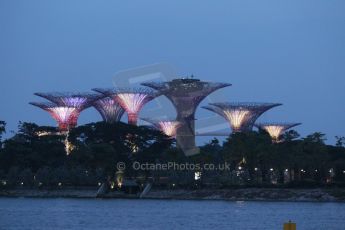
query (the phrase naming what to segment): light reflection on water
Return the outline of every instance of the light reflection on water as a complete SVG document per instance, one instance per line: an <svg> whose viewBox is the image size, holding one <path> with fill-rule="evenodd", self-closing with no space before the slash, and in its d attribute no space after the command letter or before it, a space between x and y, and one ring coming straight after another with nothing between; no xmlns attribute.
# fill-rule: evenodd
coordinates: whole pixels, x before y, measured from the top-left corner
<svg viewBox="0 0 345 230"><path fill-rule="evenodd" d="M0 198L0 230L39 229L78 229L82 230L109 229L198 229L259 229L272 230L282 229L282 224L290 219L297 222L297 230L332 229L345 229L345 203L307 203L271 202L255 202L205 201L152 200L98 199L41 199L19 198Z"/></svg>

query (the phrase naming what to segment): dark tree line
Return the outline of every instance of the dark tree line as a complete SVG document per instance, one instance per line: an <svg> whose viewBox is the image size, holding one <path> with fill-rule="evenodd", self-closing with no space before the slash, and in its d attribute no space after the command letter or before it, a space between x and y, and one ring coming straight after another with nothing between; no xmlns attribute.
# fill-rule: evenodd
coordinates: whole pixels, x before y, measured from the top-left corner
<svg viewBox="0 0 345 230"><path fill-rule="evenodd" d="M197 164L203 165L210 164L217 166L227 162L230 166L230 170L220 170L203 171L199 184L207 185L226 186L239 185L243 186L272 185L317 185L334 184L341 185L345 183L345 158L344 137L337 137L337 141L335 146L325 144L325 135L317 132L302 138L293 130L284 134L280 143L272 143L271 139L267 133L263 131L243 133L234 133L222 144L216 138L202 146L200 154L190 157L186 157L183 152L175 147L174 140L169 138L160 132L149 127L141 126L133 126L123 123L110 124L99 122L80 126L70 131L67 138L57 132L56 128L39 126L32 123L19 123L18 131L13 137L3 141L0 150L0 181L6 182L6 186L55 186L59 184L77 186L94 186L110 178L114 179L117 171L116 164L123 161L128 166L134 162L165 163L171 162ZM155 177L157 183L176 184L186 185L195 183L195 174L197 170L181 170L153 171L137 170L127 167L124 173L126 177L137 178ZM0 137L5 131L5 122L0 122ZM70 143L71 149L70 155L66 155L66 143ZM164 181L158 178L169 178Z"/></svg>
<svg viewBox="0 0 345 230"><path fill-rule="evenodd" d="M2 134L6 132L5 125L6 127L6 123L4 121L0 121L0 143L1 145L2 138Z"/></svg>
<svg viewBox="0 0 345 230"><path fill-rule="evenodd" d="M116 164L118 161L129 163L133 161L153 161L158 157L160 153L171 146L172 140L160 132L148 127L139 127L128 125L123 123L109 124L101 122L80 126L70 131L68 137L68 141L73 147L70 154L66 156L65 144L67 140L65 135L60 135L54 127L42 127L32 123L20 123L18 129L18 133L13 137L4 141L4 145L0 153L0 180L7 181L7 185L45 185L56 185L60 183L67 185L95 185L106 180L110 176L114 176L116 169Z"/></svg>

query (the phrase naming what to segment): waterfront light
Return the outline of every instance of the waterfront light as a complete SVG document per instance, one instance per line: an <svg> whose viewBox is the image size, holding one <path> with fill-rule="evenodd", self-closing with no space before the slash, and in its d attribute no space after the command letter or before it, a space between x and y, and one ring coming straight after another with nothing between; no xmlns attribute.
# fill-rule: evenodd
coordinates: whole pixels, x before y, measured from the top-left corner
<svg viewBox="0 0 345 230"><path fill-rule="evenodd" d="M121 188L122 186L122 182L118 182L118 187ZM113 187L112 186L112 188L113 188Z"/></svg>
<svg viewBox="0 0 345 230"><path fill-rule="evenodd" d="M194 177L195 182L196 181L201 179L201 172L195 172Z"/></svg>
<svg viewBox="0 0 345 230"><path fill-rule="evenodd" d="M62 186L62 183L60 182L59 181L58 186Z"/></svg>
<svg viewBox="0 0 345 230"><path fill-rule="evenodd" d="M254 168L255 171L258 171L258 168Z"/></svg>
<svg viewBox="0 0 345 230"><path fill-rule="evenodd" d="M285 169L285 172L288 172L288 169Z"/></svg>
<svg viewBox="0 0 345 230"><path fill-rule="evenodd" d="M273 167L272 169L271 167L270 171L274 171Z"/></svg>
<svg viewBox="0 0 345 230"><path fill-rule="evenodd" d="M238 170L242 170L242 167L240 166L239 165Z"/></svg>

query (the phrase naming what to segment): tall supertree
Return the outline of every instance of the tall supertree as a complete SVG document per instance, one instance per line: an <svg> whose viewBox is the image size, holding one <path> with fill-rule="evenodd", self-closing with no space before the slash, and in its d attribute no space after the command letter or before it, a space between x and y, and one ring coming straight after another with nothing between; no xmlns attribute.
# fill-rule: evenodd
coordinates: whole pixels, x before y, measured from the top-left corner
<svg viewBox="0 0 345 230"><path fill-rule="evenodd" d="M280 138L283 133L289 129L296 126L300 125L302 123L258 123L260 124L255 124L255 126L268 132L271 137L273 142L276 143L280 142Z"/></svg>
<svg viewBox="0 0 345 230"><path fill-rule="evenodd" d="M195 143L195 113L198 106L203 99L210 94L216 90L227 86L231 86L231 84L223 83L213 83L202 81L198 79L190 78L182 78L180 79L175 79L171 81L167 82L148 82L142 83L142 85L150 87L158 91L165 96L171 101L175 108L177 113L176 121L180 122L181 126L177 131L176 139L177 141L177 145L184 151L186 155L193 155L198 153L199 151Z"/></svg>
<svg viewBox="0 0 345 230"><path fill-rule="evenodd" d="M265 112L270 109L274 107L282 105L278 103L248 103L246 102L242 103L210 103L209 106L205 106L202 108L209 110L218 114L223 117L228 121L233 132L240 132L251 131L253 127L255 122L258 118L260 116Z"/></svg>
<svg viewBox="0 0 345 230"><path fill-rule="evenodd" d="M164 133L166 135L172 138L175 138L178 129L181 125L180 122L173 120L155 120L148 118L142 118L142 120L143 120L150 123L157 129Z"/></svg>
<svg viewBox="0 0 345 230"><path fill-rule="evenodd" d="M77 119L79 115L79 113L77 109L73 107L61 106L55 104L50 102L44 102L40 103L34 102L30 102L30 104L40 108L46 111L55 119L58 124L59 129L61 132L65 132L69 130L71 128L75 127L77 123Z"/></svg>
<svg viewBox="0 0 345 230"><path fill-rule="evenodd" d="M92 90L104 94L105 96L113 98L126 112L128 116L128 123L133 125L137 125L138 115L143 106L147 103L152 100L160 94L150 89L141 87L142 88L122 89L119 88L115 89L102 89L96 88Z"/></svg>
<svg viewBox="0 0 345 230"><path fill-rule="evenodd" d="M104 121L108 123L114 123L120 121L121 118L125 111L120 105L119 103L114 100L114 99L109 97L105 97L97 100L93 103L93 105L95 108L101 115Z"/></svg>

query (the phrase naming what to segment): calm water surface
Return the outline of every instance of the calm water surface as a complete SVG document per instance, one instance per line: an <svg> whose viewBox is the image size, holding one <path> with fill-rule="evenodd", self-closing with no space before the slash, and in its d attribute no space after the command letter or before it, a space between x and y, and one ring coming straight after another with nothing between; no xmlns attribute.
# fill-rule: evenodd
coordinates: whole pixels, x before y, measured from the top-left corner
<svg viewBox="0 0 345 230"><path fill-rule="evenodd" d="M296 221L298 230L307 229L314 230L345 229L345 203L299 203L277 202L240 202L218 201L188 201L166 200L132 200L72 199L40 199L18 198L0 198L0 230L37 229L73 229L88 230L117 229L151 229L155 230L176 229L256 229L274 230L282 229L282 223L290 219Z"/></svg>

